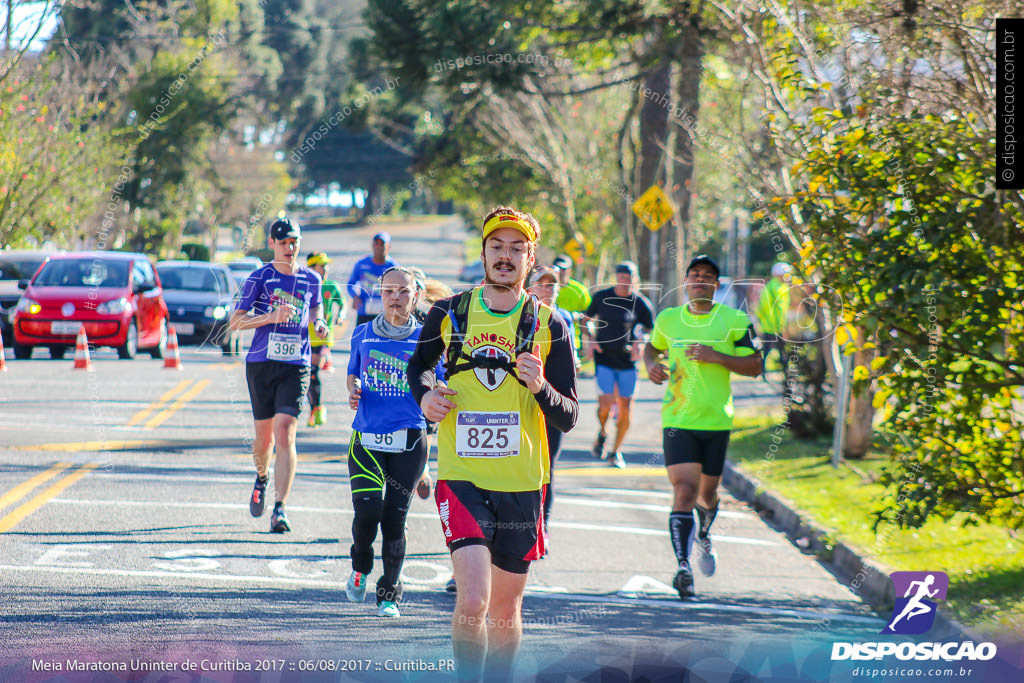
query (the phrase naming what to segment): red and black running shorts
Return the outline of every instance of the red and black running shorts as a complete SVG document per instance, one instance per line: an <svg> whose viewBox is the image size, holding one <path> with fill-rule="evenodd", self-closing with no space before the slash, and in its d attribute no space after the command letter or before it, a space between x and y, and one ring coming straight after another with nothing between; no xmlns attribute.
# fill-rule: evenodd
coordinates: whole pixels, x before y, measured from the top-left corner
<svg viewBox="0 0 1024 683"><path fill-rule="evenodd" d="M547 541L543 521L543 504L547 486L539 490L519 492L505 492L482 489L467 481L439 480L436 485L435 496L446 542L451 552L470 545L484 545L490 549L492 565L511 573L528 574L530 562L544 556L547 551Z"/></svg>

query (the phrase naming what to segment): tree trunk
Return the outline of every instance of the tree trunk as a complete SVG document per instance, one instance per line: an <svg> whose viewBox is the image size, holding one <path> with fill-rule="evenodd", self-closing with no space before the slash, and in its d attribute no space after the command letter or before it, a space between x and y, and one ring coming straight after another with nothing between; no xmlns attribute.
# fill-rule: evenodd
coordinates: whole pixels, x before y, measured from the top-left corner
<svg viewBox="0 0 1024 683"><path fill-rule="evenodd" d="M691 249L689 242L691 207L695 161L700 85L704 47L699 34L699 24L694 21L684 23L676 60L675 96L673 113L674 133L671 176L671 186L666 189L678 209L670 226L664 227L666 246L666 258L662 264L659 281L666 286L666 294L673 293L665 298L664 305L683 305L682 272Z"/></svg>
<svg viewBox="0 0 1024 683"><path fill-rule="evenodd" d="M847 418L846 438L842 451L842 456L847 459L861 459L865 457L870 449L873 437L873 424L874 408L872 403L874 392L870 386L858 395L851 395ZM855 352L854 356L853 367L864 366L868 368L876 353L874 349Z"/></svg>
<svg viewBox="0 0 1024 683"><path fill-rule="evenodd" d="M640 135L639 186L634 189L637 197L663 178L665 152L664 148L668 130L668 117L671 100L671 62L665 58L659 67L649 73L643 84L644 94L640 112ZM648 281L658 281L657 255L662 245L659 239L659 232L650 232L643 223L637 221L637 260L642 278Z"/></svg>

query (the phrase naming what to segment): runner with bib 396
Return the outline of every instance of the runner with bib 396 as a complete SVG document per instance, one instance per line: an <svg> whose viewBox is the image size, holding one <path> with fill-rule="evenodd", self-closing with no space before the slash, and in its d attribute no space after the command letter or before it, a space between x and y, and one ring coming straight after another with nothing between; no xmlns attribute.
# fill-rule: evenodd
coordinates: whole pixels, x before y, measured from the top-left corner
<svg viewBox="0 0 1024 683"><path fill-rule="evenodd" d="M284 508L295 474L297 456L295 443L297 423L309 385L311 359L310 322L316 334L326 336L329 328L321 316L321 279L317 273L296 263L301 236L298 224L288 219L274 221L270 229L269 246L274 250L274 261L253 272L243 284L240 299L229 323L232 330L256 329L246 360L246 373L255 427L253 454L257 475L250 502L250 512L254 518L264 513L270 455L276 448L275 469L276 501L271 519L271 531L277 533L291 531Z"/></svg>

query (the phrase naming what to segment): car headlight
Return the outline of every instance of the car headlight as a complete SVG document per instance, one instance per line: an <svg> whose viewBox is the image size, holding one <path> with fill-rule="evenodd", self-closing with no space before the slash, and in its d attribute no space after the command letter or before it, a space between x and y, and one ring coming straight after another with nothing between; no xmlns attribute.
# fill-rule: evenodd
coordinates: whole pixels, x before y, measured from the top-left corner
<svg viewBox="0 0 1024 683"><path fill-rule="evenodd" d="M212 318L215 320L220 320L226 317L227 313L227 308L219 305L215 307L207 307L204 311L204 316L208 318Z"/></svg>
<svg viewBox="0 0 1024 683"><path fill-rule="evenodd" d="M120 298L104 302L97 306L96 312L102 314L118 314L123 312L128 309L129 305L127 298L121 296Z"/></svg>
<svg viewBox="0 0 1024 683"><path fill-rule="evenodd" d="M15 311L28 313L29 314L38 314L41 310L41 305L34 300L24 296L19 299Z"/></svg>

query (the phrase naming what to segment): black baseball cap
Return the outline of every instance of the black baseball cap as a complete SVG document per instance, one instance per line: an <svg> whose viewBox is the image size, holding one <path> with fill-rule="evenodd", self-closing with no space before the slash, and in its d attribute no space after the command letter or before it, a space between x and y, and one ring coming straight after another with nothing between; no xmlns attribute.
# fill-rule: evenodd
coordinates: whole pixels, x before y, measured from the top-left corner
<svg viewBox="0 0 1024 683"><path fill-rule="evenodd" d="M288 238L301 238L300 226L293 220L285 218L276 220L270 227L270 236L275 240L282 240Z"/></svg>
<svg viewBox="0 0 1024 683"><path fill-rule="evenodd" d="M706 264L714 270L716 278L720 278L720 269L716 262L709 256L705 254L701 254L694 257L688 265L684 274L688 274L692 268L699 264Z"/></svg>
<svg viewBox="0 0 1024 683"><path fill-rule="evenodd" d="M629 260L625 260L616 265L615 272L617 274L621 273L628 274L634 277L638 276L639 272L638 265L634 262Z"/></svg>

